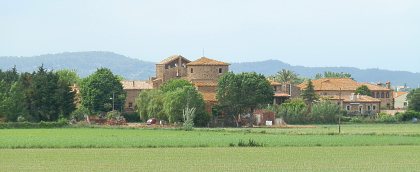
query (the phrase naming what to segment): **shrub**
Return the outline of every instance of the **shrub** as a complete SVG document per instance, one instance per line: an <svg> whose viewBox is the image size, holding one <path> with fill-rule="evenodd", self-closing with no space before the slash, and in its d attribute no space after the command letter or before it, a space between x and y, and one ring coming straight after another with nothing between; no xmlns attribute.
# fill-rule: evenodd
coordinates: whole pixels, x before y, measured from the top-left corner
<svg viewBox="0 0 420 172"><path fill-rule="evenodd" d="M82 106L81 106L71 113L70 118L75 120L77 121L81 121L85 119L85 116L88 116L90 113L88 109Z"/></svg>
<svg viewBox="0 0 420 172"><path fill-rule="evenodd" d="M315 103L312 108L312 112L310 114L311 122L318 123L336 123L338 118L338 115L340 115L340 109L339 105L336 104L329 101L320 101L322 102Z"/></svg>
<svg viewBox="0 0 420 172"><path fill-rule="evenodd" d="M293 99L287 101L279 106L274 107L274 111L276 112L276 116L279 117L283 118L283 120L287 122L292 124L295 123L306 123L308 122L308 118L306 115L306 110L307 110L305 102L301 99Z"/></svg>
<svg viewBox="0 0 420 172"><path fill-rule="evenodd" d="M42 121L38 123L22 122L16 122L0 123L0 129L4 129L19 128L23 128L27 129L32 128L58 128L67 127L68 125L67 121L53 122L46 122Z"/></svg>
<svg viewBox="0 0 420 172"><path fill-rule="evenodd" d="M127 121L128 122L141 122L140 115L137 113L124 113L123 115L124 117Z"/></svg>
<svg viewBox="0 0 420 172"><path fill-rule="evenodd" d="M348 121L351 123L362 123L362 121L361 117L353 117Z"/></svg>
<svg viewBox="0 0 420 172"><path fill-rule="evenodd" d="M255 140L251 139L249 139L248 142L243 142L245 141L241 140L238 142L238 147L263 147L264 145L264 144L256 142ZM232 145L231 143L230 146Z"/></svg>
<svg viewBox="0 0 420 172"><path fill-rule="evenodd" d="M409 110L402 114L402 120L405 121L409 121L413 119L414 118L420 119L420 112L416 112L416 111Z"/></svg>
<svg viewBox="0 0 420 172"><path fill-rule="evenodd" d="M374 121L384 123L394 123L399 122L399 120L397 116L387 115L381 115Z"/></svg>
<svg viewBox="0 0 420 172"><path fill-rule="evenodd" d="M183 119L184 121L183 126L184 130L189 131L191 131L193 129L194 123L193 118L194 120L195 112L196 108L188 108L188 107L183 110Z"/></svg>

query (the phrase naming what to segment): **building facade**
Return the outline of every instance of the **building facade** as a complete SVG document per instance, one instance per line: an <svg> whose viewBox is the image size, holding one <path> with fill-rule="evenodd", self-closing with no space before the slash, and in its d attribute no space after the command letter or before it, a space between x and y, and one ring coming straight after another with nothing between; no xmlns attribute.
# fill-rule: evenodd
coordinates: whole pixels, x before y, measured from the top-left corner
<svg viewBox="0 0 420 172"><path fill-rule="evenodd" d="M124 112L128 113L132 113L135 112L136 99L140 93L141 91L153 89L153 84L149 81L134 81L124 80L126 81L121 81L124 91L126 91L126 98L124 106Z"/></svg>
<svg viewBox="0 0 420 172"><path fill-rule="evenodd" d="M393 109L394 107L393 91L390 87L390 83L389 82L384 86L368 83L359 83L349 78L323 78L323 79L312 80L314 86L315 92L322 97L326 99L336 100L338 97L342 97L342 108L347 110L348 105L350 105L350 109L347 111L355 112L359 111L362 106L362 112L369 112L373 111L378 112L382 109ZM355 95L356 89L362 85L366 85L369 89L371 91L371 95L367 96ZM303 83L298 86L301 90L306 88L307 83ZM360 100L357 99L359 96ZM379 104L377 104L379 100Z"/></svg>

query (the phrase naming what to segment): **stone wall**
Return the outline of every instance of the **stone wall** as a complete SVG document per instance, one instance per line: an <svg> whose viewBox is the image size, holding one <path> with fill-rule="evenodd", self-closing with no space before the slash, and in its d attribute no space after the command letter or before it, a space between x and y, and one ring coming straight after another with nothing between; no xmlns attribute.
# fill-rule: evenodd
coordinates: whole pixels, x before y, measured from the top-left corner
<svg viewBox="0 0 420 172"><path fill-rule="evenodd" d="M125 102L124 107L124 111L127 112L134 112L135 109L134 108L136 103L136 99L139 94L141 91L142 90L134 89L132 90L125 90L126 92L127 93ZM130 104L131 102L131 107L129 106Z"/></svg>
<svg viewBox="0 0 420 172"><path fill-rule="evenodd" d="M217 81L219 77L229 70L228 66L215 66L211 65L213 66L189 66L187 67L188 71L188 80L195 82L196 80L197 82L204 81L202 82L210 80Z"/></svg>

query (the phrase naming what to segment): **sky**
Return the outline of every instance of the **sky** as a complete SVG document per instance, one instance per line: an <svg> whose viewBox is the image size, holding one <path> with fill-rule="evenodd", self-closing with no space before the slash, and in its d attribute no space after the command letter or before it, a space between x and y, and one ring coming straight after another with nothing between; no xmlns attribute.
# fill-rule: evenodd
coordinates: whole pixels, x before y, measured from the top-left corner
<svg viewBox="0 0 420 172"><path fill-rule="evenodd" d="M0 56L29 56L53 53L85 51L109 51L147 61L157 62L171 55L178 54L193 60L203 56L203 50L206 57L228 62L260 61L270 59L280 60L293 65L310 66L348 66L362 68L376 68L420 72L420 0L414 0L286 0L135 0L0 0Z"/></svg>

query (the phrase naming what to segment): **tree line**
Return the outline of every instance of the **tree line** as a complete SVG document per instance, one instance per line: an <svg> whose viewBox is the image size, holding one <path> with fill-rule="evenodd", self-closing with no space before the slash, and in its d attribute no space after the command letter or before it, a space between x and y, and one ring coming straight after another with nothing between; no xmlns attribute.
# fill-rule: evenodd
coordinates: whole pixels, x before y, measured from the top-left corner
<svg viewBox="0 0 420 172"><path fill-rule="evenodd" d="M31 121L35 122L44 121L57 121L60 117L67 118L76 109L74 102L75 95L72 91L70 87L73 81L69 81L63 74L66 72L59 71L55 72L46 70L42 65L38 70L31 73L26 72L24 73L18 73L16 67L6 71L0 71L0 117L4 118L8 121Z"/></svg>

